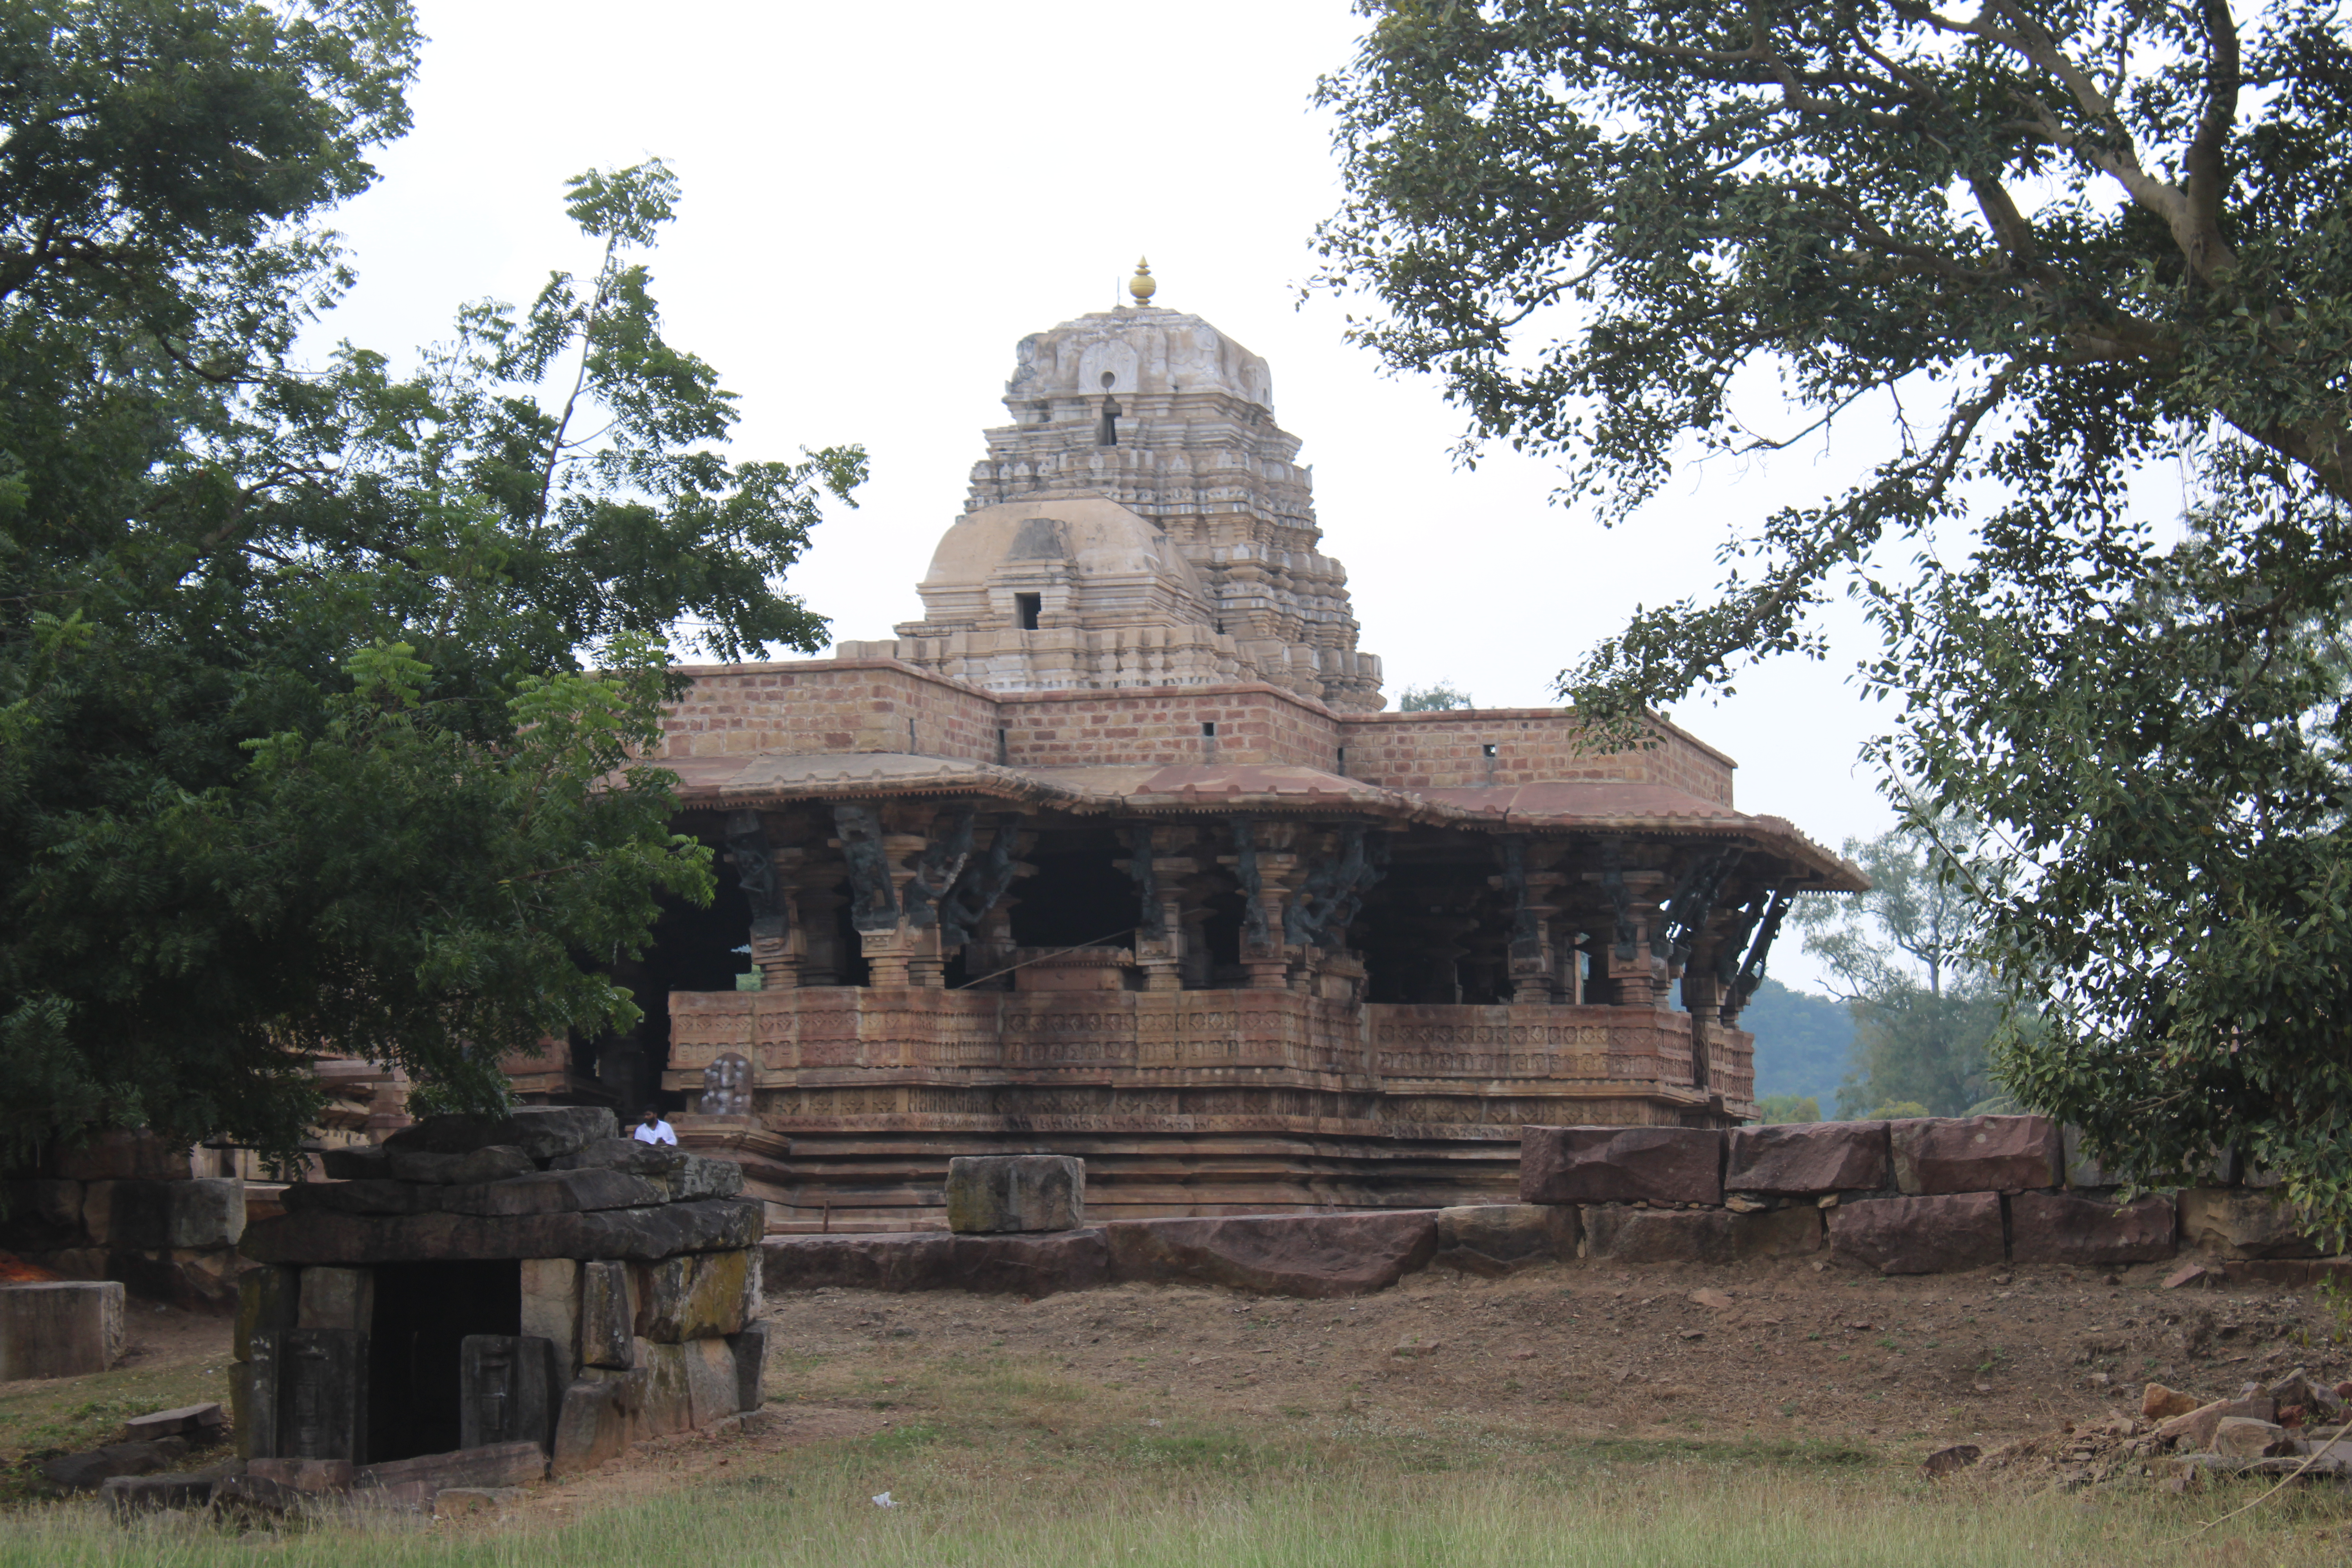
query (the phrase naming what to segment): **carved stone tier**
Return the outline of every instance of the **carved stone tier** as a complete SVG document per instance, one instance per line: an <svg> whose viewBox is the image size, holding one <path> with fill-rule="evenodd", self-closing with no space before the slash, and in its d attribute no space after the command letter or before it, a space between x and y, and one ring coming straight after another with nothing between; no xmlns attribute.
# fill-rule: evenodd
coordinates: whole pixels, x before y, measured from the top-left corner
<svg viewBox="0 0 2352 1568"><path fill-rule="evenodd" d="M934 1224L949 1157L1017 1143L1088 1160L1088 1204L1116 1216L1472 1201L1506 1194L1520 1126L1530 1121L1716 1127L1752 1115L1751 1037L1718 1027L1706 1089L1695 1088L1690 1016L1673 1012L1581 1006L1361 1005L1286 990L962 992L808 987L787 993L673 993L670 1087L694 1092L722 1056L747 1060L756 1123L792 1143L794 1177L767 1189L772 1227L865 1227Z"/></svg>

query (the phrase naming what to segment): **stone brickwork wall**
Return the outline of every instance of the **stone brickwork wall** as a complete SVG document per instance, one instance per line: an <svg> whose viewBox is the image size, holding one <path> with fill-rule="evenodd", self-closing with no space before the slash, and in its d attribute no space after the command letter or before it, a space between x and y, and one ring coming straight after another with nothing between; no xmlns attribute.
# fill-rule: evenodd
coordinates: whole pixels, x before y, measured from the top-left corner
<svg viewBox="0 0 2352 1568"><path fill-rule="evenodd" d="M1338 714L1311 699L1257 684L1115 691L1076 690L994 694L890 659L857 659L689 668L695 684L664 721L666 756L893 752L992 763L1001 760L1015 768L1240 764L1307 766L1403 790L1517 785L1550 782L1662 784L1728 807L1736 763L1673 726L1661 726L1658 745L1601 757L1580 752L1578 720L1565 710L1508 709L1406 714Z"/></svg>
<svg viewBox="0 0 2352 1568"><path fill-rule="evenodd" d="M121 1281L139 1295L194 1310L226 1311L234 1305L238 1244L247 1218L245 1184L238 1177L195 1177L189 1150L173 1149L145 1131L118 1130L101 1133L84 1146L55 1156L42 1173L6 1181L0 1245L68 1279Z"/></svg>
<svg viewBox="0 0 2352 1568"><path fill-rule="evenodd" d="M1339 729L1349 776L1397 788L1425 789L1519 785L1551 782L1661 784L1727 806L1733 803L1734 761L1672 726L1660 725L1657 746L1599 756L1578 749L1581 728L1571 710L1543 709L1496 709L1349 716Z"/></svg>
<svg viewBox="0 0 2352 1568"><path fill-rule="evenodd" d="M1723 1262L1821 1252L1891 1275L1941 1272L2009 1262L2106 1267L2159 1261L2190 1249L2238 1259L2313 1259L2320 1251L2271 1193L2259 1188L2194 1188L2126 1197L2120 1183L2069 1152L2059 1127L2038 1116L1993 1116L1742 1127L1726 1130L1527 1126L1523 1138L1519 1193L1523 1203L1578 1206L1587 1255L1638 1262Z"/></svg>

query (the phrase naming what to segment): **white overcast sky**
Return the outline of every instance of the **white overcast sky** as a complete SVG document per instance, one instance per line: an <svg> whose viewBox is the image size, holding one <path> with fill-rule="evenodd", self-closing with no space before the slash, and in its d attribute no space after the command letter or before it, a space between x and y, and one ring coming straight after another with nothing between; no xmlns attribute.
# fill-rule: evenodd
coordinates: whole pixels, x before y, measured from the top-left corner
<svg viewBox="0 0 2352 1568"><path fill-rule="evenodd" d="M1327 118L1308 102L1315 78L1349 58L1358 25L1343 0L863 5L417 0L427 46L410 137L379 153L382 184L338 218L362 280L328 331L394 355L441 336L460 300L528 300L552 268L588 270L595 256L561 214L562 180L578 170L665 157L685 183L680 217L652 262L672 342L709 358L742 401L738 456L790 458L803 446L863 441L874 462L858 510L834 509L791 584L846 638L876 637L920 612L913 585L962 500L1021 336L1114 302L1138 253L1150 254L1163 305L1201 314L1272 363L1278 420L1306 443L1327 550L1347 565L1366 649L1384 658L1389 690L1448 679L1488 706L1548 704L1553 678L1634 607L1708 588L1727 531L1834 486L1855 453L1783 457L1769 470L1690 474L1634 524L1612 531L1548 502L1553 470L1502 451L1464 473L1448 455L1460 426L1430 380L1383 378L1371 356L1341 342L1343 303L1295 299L1314 264L1307 239L1340 199ZM1892 822L1855 751L1888 712L1861 701L1849 672L1863 639L1849 634L1843 664L1781 660L1741 680L1736 698L1685 705L1675 718L1739 761L1738 805L1786 816L1831 847ZM1818 984L1791 942L1773 965L1791 984Z"/></svg>

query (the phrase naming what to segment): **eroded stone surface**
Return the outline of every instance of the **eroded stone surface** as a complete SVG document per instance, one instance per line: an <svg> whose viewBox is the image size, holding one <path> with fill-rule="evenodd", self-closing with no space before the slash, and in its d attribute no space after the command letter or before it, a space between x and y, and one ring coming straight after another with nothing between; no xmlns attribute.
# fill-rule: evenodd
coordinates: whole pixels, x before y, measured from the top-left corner
<svg viewBox="0 0 2352 1568"><path fill-rule="evenodd" d="M762 1205L745 1200L701 1200L662 1206L505 1217L435 1214L372 1217L305 1210L255 1224L247 1232L242 1248L247 1258L267 1262L373 1263L466 1258L488 1259L564 1257L650 1261L682 1252L754 1246L765 1229Z"/></svg>
<svg viewBox="0 0 2352 1568"><path fill-rule="evenodd" d="M464 1185L497 1182L532 1172L536 1167L522 1149L510 1145L490 1145L462 1153L390 1146L384 1150L385 1173L399 1181L441 1185Z"/></svg>
<svg viewBox="0 0 2352 1568"><path fill-rule="evenodd" d="M1713 1205L1722 1202L1723 1133L1717 1131L1654 1127L1528 1127L1521 1134L1520 1198L1525 1203L1691 1203Z"/></svg>
<svg viewBox="0 0 2352 1568"><path fill-rule="evenodd" d="M2046 1262L2098 1265L2154 1261L2171 1257L2175 1250L2175 1211L2172 1200L2150 1194L2126 1205L2065 1193L2023 1193L2011 1199L2011 1258L2021 1264Z"/></svg>
<svg viewBox="0 0 2352 1568"><path fill-rule="evenodd" d="M947 1215L950 1230L961 1235L1062 1231L1084 1226L1084 1162L1074 1157L1047 1155L956 1157L950 1161L946 1184Z"/></svg>
<svg viewBox="0 0 2352 1568"><path fill-rule="evenodd" d="M628 1264L616 1260L595 1260L580 1265L579 1356L583 1365L623 1370L632 1365L635 1323L636 1317L635 1283Z"/></svg>
<svg viewBox="0 0 2352 1568"><path fill-rule="evenodd" d="M752 1254L747 1249L679 1257L635 1268L635 1285L638 1302L635 1331L649 1341L672 1343L732 1334L741 1330L747 1296L746 1279Z"/></svg>
<svg viewBox="0 0 2352 1568"><path fill-rule="evenodd" d="M664 1204L666 1194L650 1180L615 1171L590 1169L539 1172L471 1187L444 1189L440 1207L450 1213L490 1216L516 1216L643 1207Z"/></svg>
<svg viewBox="0 0 2352 1568"><path fill-rule="evenodd" d="M1500 1277L1542 1262L1573 1258L1580 1235L1578 1210L1571 1205L1497 1204L1446 1207L1436 1212L1437 1248L1433 1260L1488 1278Z"/></svg>
<svg viewBox="0 0 2352 1568"><path fill-rule="evenodd" d="M520 1328L522 1334L544 1338L556 1348L559 1384L569 1383L578 1363L580 1283L580 1262L567 1258L525 1259L520 1265L521 1304Z"/></svg>
<svg viewBox="0 0 2352 1568"><path fill-rule="evenodd" d="M520 1106L504 1118L457 1115L434 1116L385 1138L383 1146L389 1152L405 1149L459 1154L495 1145L512 1145L535 1162L545 1163L577 1151L591 1142L615 1138L619 1129L611 1110L600 1107L550 1107Z"/></svg>
<svg viewBox="0 0 2352 1568"><path fill-rule="evenodd" d="M2179 1194L2177 1213L2180 1245L2185 1248L2244 1258L2298 1258L2317 1257L2322 1249L2302 1232L2292 1212L2278 1203L2271 1191L2238 1188L2191 1188Z"/></svg>
<svg viewBox="0 0 2352 1568"><path fill-rule="evenodd" d="M2047 1119L2034 1116L1985 1116L1981 1117L1905 1119L1888 1123L1895 1184L1903 1194L1927 1195L1979 1193L2013 1193L2058 1185L2061 1179L2062 1145L2057 1126Z"/></svg>
<svg viewBox="0 0 2352 1568"><path fill-rule="evenodd" d="M124 1351L124 1287L120 1281L46 1281L0 1287L0 1381L86 1375L109 1370Z"/></svg>
<svg viewBox="0 0 2352 1568"><path fill-rule="evenodd" d="M1828 1213L1828 1233L1832 1251L1891 1275L1956 1271L2000 1262L2003 1258L2003 1225L2000 1194L1987 1192L1844 1202Z"/></svg>
<svg viewBox="0 0 2352 1568"><path fill-rule="evenodd" d="M1435 1210L1315 1215L1262 1215L1118 1222L1104 1226L1113 1279L1208 1283L1260 1292L1318 1298L1361 1294L1384 1288L1407 1272L1425 1266L1436 1248Z"/></svg>
<svg viewBox="0 0 2352 1568"><path fill-rule="evenodd" d="M1875 1190L1888 1185L1891 1164L1887 1123L1881 1121L1781 1124L1734 1129L1726 1133L1725 1190L1773 1194L1822 1194L1838 1192Z"/></svg>

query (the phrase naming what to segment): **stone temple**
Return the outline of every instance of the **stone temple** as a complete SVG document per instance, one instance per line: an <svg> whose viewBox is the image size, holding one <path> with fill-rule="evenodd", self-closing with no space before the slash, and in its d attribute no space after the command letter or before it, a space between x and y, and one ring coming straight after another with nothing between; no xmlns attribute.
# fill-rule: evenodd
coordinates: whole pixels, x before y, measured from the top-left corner
<svg viewBox="0 0 2352 1568"><path fill-rule="evenodd" d="M1522 1123L1731 1126L1753 1116L1751 1037L1737 1027L1793 892L1864 887L1858 872L1780 819L1736 810L1731 760L1664 721L1646 747L1598 755L1564 709L1383 712L1380 660L1361 651L1342 566L1323 552L1299 440L1276 424L1268 364L1202 318L1150 304L1152 280L1138 276L1135 306L1084 316L1024 340L962 512L940 539L919 586L924 617L818 661L703 667L668 720L664 762L680 776L688 830L719 848L734 871L711 910L673 910L646 961L623 969L648 1015L635 1036L598 1047L600 1079L669 1092L687 1144L740 1160L775 1230L935 1227L951 1156L1044 1152L1085 1158L1090 1211L1103 1217L1449 1205L1514 1194Z"/></svg>

